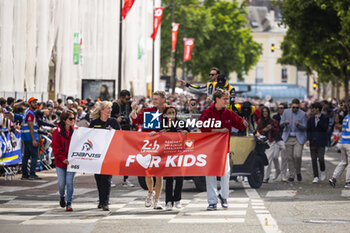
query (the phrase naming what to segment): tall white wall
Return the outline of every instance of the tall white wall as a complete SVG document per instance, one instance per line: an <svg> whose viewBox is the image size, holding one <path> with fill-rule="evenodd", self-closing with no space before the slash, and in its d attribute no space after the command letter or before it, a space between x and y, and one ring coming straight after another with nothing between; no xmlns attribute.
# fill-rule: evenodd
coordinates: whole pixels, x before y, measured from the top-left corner
<svg viewBox="0 0 350 233"><path fill-rule="evenodd" d="M52 55L52 49L56 49L56 74L55 87L56 93L67 95L81 96L81 79L98 79L115 80L117 91L118 77L119 21L119 0L0 0L0 92L9 91L21 92L25 91L46 93L48 88L49 63ZM140 95L146 95L146 83L152 81L152 40L150 36L153 30L153 0L136 0L133 7L123 22L122 81L122 89L129 89L132 81L135 94ZM78 65L73 64L73 33L81 33L83 42L82 53L83 62ZM160 29L155 44L155 91L159 86L160 52ZM160 6L162 0L155 0L155 7ZM139 51L142 51L142 56L138 56Z"/></svg>

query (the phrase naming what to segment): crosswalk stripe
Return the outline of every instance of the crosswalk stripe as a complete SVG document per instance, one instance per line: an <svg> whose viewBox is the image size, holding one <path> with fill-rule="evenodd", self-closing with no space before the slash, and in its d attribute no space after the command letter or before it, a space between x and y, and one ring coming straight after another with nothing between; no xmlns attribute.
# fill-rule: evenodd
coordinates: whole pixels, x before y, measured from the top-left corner
<svg viewBox="0 0 350 233"><path fill-rule="evenodd" d="M215 219L209 218L199 218L201 219L193 218L173 218L175 219L171 219L168 223L181 223L185 224L187 223L191 224L196 223L209 224L228 223L244 223L246 219L242 218L213 218Z"/></svg>
<svg viewBox="0 0 350 233"><path fill-rule="evenodd" d="M228 203L233 202L249 202L249 198L240 198L234 197L236 198L227 198ZM202 199L196 198L192 201L195 202L208 202L208 200L206 199Z"/></svg>
<svg viewBox="0 0 350 233"><path fill-rule="evenodd" d="M4 213L21 212L41 212L49 210L48 208L21 208L15 207L17 208L0 208L0 213Z"/></svg>
<svg viewBox="0 0 350 233"><path fill-rule="evenodd" d="M21 223L21 225L43 225L58 224L62 225L63 224L81 224L94 223L98 221L98 219L54 219L50 220L27 220Z"/></svg>
<svg viewBox="0 0 350 233"><path fill-rule="evenodd" d="M297 191L295 190L276 190L274 191L268 191L268 194L267 192L266 197L293 197L295 196Z"/></svg>
<svg viewBox="0 0 350 233"><path fill-rule="evenodd" d="M184 207L187 208L205 208L209 205L206 203L191 203ZM248 208L248 204L230 204L229 202L229 208Z"/></svg>
<svg viewBox="0 0 350 233"><path fill-rule="evenodd" d="M9 215L5 214L7 215L0 215L0 220L11 221L24 221L32 219L33 218L37 216L35 215Z"/></svg>
<svg viewBox="0 0 350 233"><path fill-rule="evenodd" d="M105 217L101 220L119 220L128 219L135 220L152 219L171 219L175 217L177 215L159 215L153 214L155 215L114 215Z"/></svg>
<svg viewBox="0 0 350 233"><path fill-rule="evenodd" d="M136 191L130 192L120 195L123 196L127 196L125 197L131 196L146 197L147 195L147 191L145 190L138 190Z"/></svg>
<svg viewBox="0 0 350 233"><path fill-rule="evenodd" d="M226 210L222 211L208 211L204 210L206 211L196 212L185 212L184 215L187 216L242 216L246 215L246 211L230 211Z"/></svg>

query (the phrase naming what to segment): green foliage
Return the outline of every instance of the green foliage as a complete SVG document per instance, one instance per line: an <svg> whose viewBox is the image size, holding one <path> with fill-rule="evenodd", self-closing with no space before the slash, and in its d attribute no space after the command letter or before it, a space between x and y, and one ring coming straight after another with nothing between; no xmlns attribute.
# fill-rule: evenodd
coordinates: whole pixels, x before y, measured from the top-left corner
<svg viewBox="0 0 350 233"><path fill-rule="evenodd" d="M183 37L195 39L191 60L186 63L186 69L194 75L200 75L203 81L207 80L209 69L214 66L218 67L223 73L228 74L234 71L239 74L246 73L257 63L262 50L261 45L253 41L250 29L246 28L247 22L245 18L246 12L243 6L239 6L236 1L207 0L203 2L198 0L185 1L183 0L175 0L175 22L180 24L178 35L176 63L177 67L182 67L183 57ZM167 73L170 67L171 57L171 34L172 12L172 0L163 0L164 11L162 23L161 39L161 67L163 73Z"/></svg>
<svg viewBox="0 0 350 233"><path fill-rule="evenodd" d="M349 12L350 0L284 0L283 3L279 2L283 8L282 16L284 20L281 22L288 26L288 32L282 44L283 55L279 62L283 64L289 64L307 67L308 70L314 70L318 72L319 76L319 81L336 83L334 82L342 81L344 85L346 96L348 99L348 89L350 73L350 54L349 50L350 46L350 14Z"/></svg>

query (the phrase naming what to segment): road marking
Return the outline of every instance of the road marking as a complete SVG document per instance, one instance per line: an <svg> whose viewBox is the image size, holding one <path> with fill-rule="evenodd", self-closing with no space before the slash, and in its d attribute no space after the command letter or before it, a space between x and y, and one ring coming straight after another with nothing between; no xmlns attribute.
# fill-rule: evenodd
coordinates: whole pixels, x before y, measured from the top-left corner
<svg viewBox="0 0 350 233"><path fill-rule="evenodd" d="M206 211L194 212L184 212L184 216L242 216L246 215L246 211L231 211L227 210L219 211L210 211L204 210Z"/></svg>
<svg viewBox="0 0 350 233"><path fill-rule="evenodd" d="M252 206L252 210L253 208L254 210L257 209L266 209L265 206Z"/></svg>
<svg viewBox="0 0 350 233"><path fill-rule="evenodd" d="M139 190L131 192L130 192L120 195L122 196L126 196L126 197L130 196L134 196L141 197L139 196L146 197L147 195L147 191L145 190Z"/></svg>
<svg viewBox="0 0 350 233"><path fill-rule="evenodd" d="M228 203L235 202L249 202L249 198L227 198ZM206 199L202 199L196 198L192 200L194 201L192 202L208 202L208 200Z"/></svg>
<svg viewBox="0 0 350 233"><path fill-rule="evenodd" d="M187 205L186 208L207 208L208 204L206 203L191 203ZM248 208L248 204L229 204L229 208Z"/></svg>
<svg viewBox="0 0 350 233"><path fill-rule="evenodd" d="M66 224L81 224L94 223L98 221L98 219L54 219L50 220L27 220L21 223L21 225L47 225L47 226L55 224L61 224L59 225Z"/></svg>
<svg viewBox="0 0 350 233"><path fill-rule="evenodd" d="M1 212L5 213L20 212L44 212L48 210L47 208L19 208L15 207L17 208L0 208L0 214Z"/></svg>
<svg viewBox="0 0 350 233"><path fill-rule="evenodd" d="M0 200L3 201L10 201L16 198L18 196L0 196Z"/></svg>
<svg viewBox="0 0 350 233"><path fill-rule="evenodd" d="M153 214L151 215L118 215L108 216L101 219L104 220L120 220L129 219L136 220L153 219L171 219L175 217L177 215L159 215Z"/></svg>
<svg viewBox="0 0 350 233"><path fill-rule="evenodd" d="M260 213L256 211L255 212L260 223L265 232L270 233L278 233L282 232L278 229L278 226L275 220L271 215L268 210L264 210L267 211L264 213ZM260 200L262 200L260 196L256 190L255 189L251 189L249 185L247 183L243 183L243 187L246 189L244 189L249 198L255 199L255 201ZM260 206L255 206L255 208L256 208Z"/></svg>
<svg viewBox="0 0 350 233"><path fill-rule="evenodd" d="M0 220L11 221L26 221L31 219L37 216L35 215L9 215L5 214L7 215L0 215Z"/></svg>
<svg viewBox="0 0 350 233"><path fill-rule="evenodd" d="M296 195L297 191L295 190L278 190L274 191L269 191L266 195L266 197L294 197Z"/></svg>
<svg viewBox="0 0 350 233"><path fill-rule="evenodd" d="M260 214L269 214L269 211L265 209L266 210L255 210L254 209L255 213Z"/></svg>
<svg viewBox="0 0 350 233"><path fill-rule="evenodd" d="M341 196L344 197L350 197L350 190L342 190L341 192Z"/></svg>
<svg viewBox="0 0 350 233"><path fill-rule="evenodd" d="M175 219L171 219L168 223L181 223L185 224L187 223L191 224L195 223L208 224L229 223L244 223L246 219L242 218L224 218L226 219L220 218L213 218L215 219L207 218L199 218L201 219L193 218L173 218Z"/></svg>

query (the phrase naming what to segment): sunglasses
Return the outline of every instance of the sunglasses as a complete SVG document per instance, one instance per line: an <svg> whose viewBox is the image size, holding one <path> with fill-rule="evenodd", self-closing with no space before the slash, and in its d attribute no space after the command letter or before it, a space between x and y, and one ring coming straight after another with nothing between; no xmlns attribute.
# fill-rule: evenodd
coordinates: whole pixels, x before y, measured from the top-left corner
<svg viewBox="0 0 350 233"><path fill-rule="evenodd" d="M68 120L73 121L76 119L74 117L70 117L69 119L68 117Z"/></svg>
<svg viewBox="0 0 350 233"><path fill-rule="evenodd" d="M128 101L131 99L129 98L124 99L127 101Z"/></svg>
<svg viewBox="0 0 350 233"><path fill-rule="evenodd" d="M214 76L218 74L216 74L209 74L209 76Z"/></svg>
<svg viewBox="0 0 350 233"><path fill-rule="evenodd" d="M284 107L279 107L279 109L284 109Z"/></svg>
<svg viewBox="0 0 350 233"><path fill-rule="evenodd" d="M299 107L292 107L292 109L299 109Z"/></svg>

